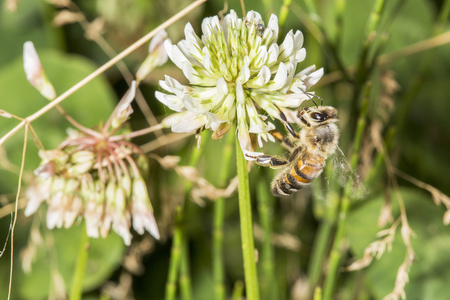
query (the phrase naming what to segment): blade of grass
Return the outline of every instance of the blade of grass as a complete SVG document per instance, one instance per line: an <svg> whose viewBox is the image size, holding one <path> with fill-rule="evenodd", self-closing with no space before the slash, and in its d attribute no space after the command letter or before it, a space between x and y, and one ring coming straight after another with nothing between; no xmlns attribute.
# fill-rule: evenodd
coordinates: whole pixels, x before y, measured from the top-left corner
<svg viewBox="0 0 450 300"><path fill-rule="evenodd" d="M253 235L252 212L251 203L247 162L244 157L238 139L238 135L236 135L236 149L237 171L239 183L239 209L241 233L241 243L243 254L245 280L246 294L248 300L259 300L259 290L255 254Z"/></svg>
<svg viewBox="0 0 450 300"><path fill-rule="evenodd" d="M275 275L274 250L272 243L273 203L273 196L269 194L269 190L267 186L267 182L264 178L260 178L257 189L258 209L261 224L264 232L264 236L261 260L261 291L262 299L266 299L270 300L274 299L278 299L278 290L277 279Z"/></svg>
<svg viewBox="0 0 450 300"><path fill-rule="evenodd" d="M342 257L342 250L344 246L345 224L351 203L352 183L350 179L346 184L342 198L341 197L338 219L337 228L330 255L329 264L326 278L325 280L323 298L325 300L330 300L333 292L338 274L339 267ZM350 161L350 165L351 169L355 169L357 165L359 156L359 150L361 146L362 137L366 126L367 120L366 122L371 85L367 83L364 95L362 108L357 123L356 133L353 145L352 154Z"/></svg>
<svg viewBox="0 0 450 300"><path fill-rule="evenodd" d="M83 285L82 285L88 258L89 244L89 239L86 232L85 223L83 222L80 239L78 253L74 272L70 291L70 295L69 300L78 300L82 299Z"/></svg>
<svg viewBox="0 0 450 300"><path fill-rule="evenodd" d="M174 300L176 295L176 282L180 264L181 256L182 233L181 232L180 224L182 220L182 208L180 204L176 209L175 226L172 243L170 260L168 278L166 284L166 289L165 300Z"/></svg>
<svg viewBox="0 0 450 300"><path fill-rule="evenodd" d="M225 199L221 197L214 202L213 244L212 248L213 270L215 299L220 300L225 300L226 296L224 277L224 260L223 255L224 251L223 246L223 229L225 210ZM222 168L219 180L219 186L224 187L229 177L230 169L230 163L232 158L234 138L232 134L228 134L226 140L226 144L223 150L222 161Z"/></svg>
<svg viewBox="0 0 450 300"><path fill-rule="evenodd" d="M192 187L192 183L186 180L184 189L185 191L185 202L176 207L175 227L174 231L168 278L166 284L166 300L174 300L176 295L176 281L179 274L180 291L183 299L189 300L193 298L190 276L189 265L189 258L186 233L183 227L184 211L189 202L189 194ZM203 142L198 149L193 148L189 161L189 166L196 166L203 152L203 146L207 139L207 135L203 134L201 137Z"/></svg>

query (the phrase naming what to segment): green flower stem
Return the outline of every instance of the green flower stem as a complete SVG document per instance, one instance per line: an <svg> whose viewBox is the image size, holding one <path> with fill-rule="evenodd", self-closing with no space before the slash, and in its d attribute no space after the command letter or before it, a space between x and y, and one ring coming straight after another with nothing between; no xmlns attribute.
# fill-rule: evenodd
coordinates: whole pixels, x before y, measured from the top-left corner
<svg viewBox="0 0 450 300"><path fill-rule="evenodd" d="M435 33L436 34L443 32L444 25L447 21L450 13L450 0L445 0L444 5L443 3L441 11L437 20L438 20L436 24Z"/></svg>
<svg viewBox="0 0 450 300"><path fill-rule="evenodd" d="M213 235L212 256L214 284L215 298L217 300L225 300L226 298L224 279L223 238L223 228L225 212L225 199L221 197L216 200L214 204ZM230 164L233 152L234 135L228 133L225 147L224 148L222 156L222 168L219 180L219 186L224 187L226 184L229 177L230 169Z"/></svg>
<svg viewBox="0 0 450 300"><path fill-rule="evenodd" d="M179 274L180 286L180 291L183 299L188 300L192 299L192 291L190 275L189 261L189 257L187 245L187 239L186 234L183 228L183 217L184 213L183 211L188 203L189 193L192 187L192 182L185 182L185 201L184 206L180 205L176 208L175 226L172 245L168 278L166 284L166 293L165 300L174 300L176 296L176 281ZM200 149L193 149L189 161L189 165L193 166L197 165L203 151L203 146L207 139L207 137L202 133L203 144L202 142Z"/></svg>
<svg viewBox="0 0 450 300"><path fill-rule="evenodd" d="M314 298L312 299L317 300L322 300L322 291L320 287L316 287L318 288L315 288L314 293Z"/></svg>
<svg viewBox="0 0 450 300"><path fill-rule="evenodd" d="M328 250L334 234L334 227L336 223L337 215L339 210L340 196L340 187L336 181L331 180L327 183L328 187L327 192L322 191L322 185L312 185L314 195L320 195L317 199L314 196L314 213L321 221L314 243L308 270L308 277L311 287L313 288L317 287L324 268L323 268ZM328 164L325 169L325 178L332 178L334 175L333 164ZM324 176L318 180L324 180Z"/></svg>
<svg viewBox="0 0 450 300"><path fill-rule="evenodd" d="M242 152L237 135L236 136L236 149L237 171L239 183L239 205L241 234L241 241L243 256L245 280L246 292L246 299L251 300L259 300L259 290L256 266L255 250L254 246L251 202L249 184L247 163Z"/></svg>
<svg viewBox="0 0 450 300"><path fill-rule="evenodd" d="M346 0L338 0L336 1L335 1L336 21L335 26L336 30L335 35L335 46L337 50L338 48L339 50L343 32L343 25L344 13L346 5Z"/></svg>
<svg viewBox="0 0 450 300"><path fill-rule="evenodd" d="M280 27L284 27L287 17L288 13L289 13L292 0L284 0L282 5L280 9L279 16L279 23Z"/></svg>
<svg viewBox="0 0 450 300"><path fill-rule="evenodd" d="M181 241L180 269L179 279L180 283L181 298L185 300L189 300L193 299L192 292L190 273L189 260L189 254L187 244L187 240L185 231L182 226L180 229Z"/></svg>
<svg viewBox="0 0 450 300"><path fill-rule="evenodd" d="M180 264L182 249L181 251L182 245L182 234L181 230L180 225L182 218L182 207L177 205L176 212L175 228L174 231L171 252L171 256L170 261L168 278L166 284L166 289L165 300L174 300L176 295L176 284L178 272Z"/></svg>
<svg viewBox="0 0 450 300"><path fill-rule="evenodd" d="M261 294L264 299L272 300L273 299L278 299L278 287L275 272L273 246L271 241L272 237L272 232L273 196L269 194L269 191L266 180L261 180L264 178L260 178L257 189L258 209L262 227L264 232L264 237L261 261L262 274L261 275Z"/></svg>
<svg viewBox="0 0 450 300"><path fill-rule="evenodd" d="M223 228L224 218L225 202L223 197L219 197L214 204L214 210L213 239L212 252L214 285L215 299L220 300L224 300L226 296L225 292L224 277L224 271L223 248Z"/></svg>
<svg viewBox="0 0 450 300"><path fill-rule="evenodd" d="M338 197L334 192L333 195L328 196L327 203L331 203L330 207L327 209L327 213L332 216L324 218L321 223L316 237L314 243L312 255L310 264L308 270L308 278L310 283L313 288L317 286L319 282L320 276L322 273L323 267L327 252L329 248L335 222L335 220L338 209L337 203L340 201Z"/></svg>
<svg viewBox="0 0 450 300"><path fill-rule="evenodd" d="M233 288L232 297L231 299L234 300L240 300L244 299L243 293L244 287L244 285L242 281L237 281L234 286Z"/></svg>
<svg viewBox="0 0 450 300"><path fill-rule="evenodd" d="M69 300L79 300L82 298L83 288L83 283L84 275L88 258L89 243L89 239L87 235L86 230L84 223L81 229L81 233L79 246L76 264L72 280Z"/></svg>
<svg viewBox="0 0 450 300"><path fill-rule="evenodd" d="M349 180L344 189L344 193L342 198L338 216L337 228L330 256L329 264L324 289L323 300L330 300L333 292L341 259L344 241L346 219L348 214L351 202L352 184L351 180ZM350 160L350 165L353 170L358 163L359 151L366 123L370 90L370 84L367 84L366 87L361 112L357 122L357 127L352 152L352 156Z"/></svg>

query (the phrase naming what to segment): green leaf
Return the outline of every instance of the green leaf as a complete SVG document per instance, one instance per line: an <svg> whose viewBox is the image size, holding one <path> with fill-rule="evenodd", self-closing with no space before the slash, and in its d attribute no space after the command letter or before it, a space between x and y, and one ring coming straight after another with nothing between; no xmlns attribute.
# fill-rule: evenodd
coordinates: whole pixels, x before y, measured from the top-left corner
<svg viewBox="0 0 450 300"><path fill-rule="evenodd" d="M0 70L0 90L2 94L0 108L8 112L23 118L33 114L48 103L28 82L24 72L22 58L18 58ZM91 127L99 124L102 120L106 120L112 111L116 101L113 92L104 77L100 76L92 81L65 100L62 104L67 113L84 126ZM61 94L95 70L97 68L89 61L81 57L50 50L37 50L44 68L50 80L53 84L58 94ZM59 112L53 109L31 124L42 142L46 149L52 149L58 146L65 138L67 129L72 127ZM4 145L10 161L16 166L20 166L23 144L23 135L24 129L19 133L7 140ZM0 170L0 192L15 192L18 178L17 174ZM39 164L40 160L37 154L37 149L34 145L33 140L29 139L26 161L26 170L34 170ZM4 135L19 123L19 120L0 118L0 136Z"/></svg>
<svg viewBox="0 0 450 300"><path fill-rule="evenodd" d="M73 226L68 229L59 229L50 231L46 230L46 235L51 237L54 243L53 247L48 247L51 245L44 245L40 247L36 260L32 266L33 268L31 274L24 274L22 270L16 269L14 283L15 287L14 290L18 295L19 299L47 299L50 285L51 268L57 269L64 279L66 289L70 289L71 281L77 258L78 247L80 242L81 230L84 230L84 226ZM107 238L91 239L88 252L88 260L84 277L83 285L85 290L91 290L101 285L119 265L122 259L125 247L123 241L118 235L111 233Z"/></svg>
<svg viewBox="0 0 450 300"><path fill-rule="evenodd" d="M99 76L65 100L62 104L67 113L84 126L89 127L95 126L107 119L114 107L117 100L111 88L103 76ZM22 58L17 58L0 70L0 90L2 94L0 108L8 112L23 118L33 114L48 103L28 82L23 71ZM59 95L94 71L98 67L86 59L78 56L65 54L58 51L37 49L44 68ZM124 246L122 240L114 235L105 240L100 239L92 242L90 257L86 279L86 288L94 288L104 281L117 266L121 259ZM21 272L19 259L15 260L14 285L15 294L24 295L17 299L47 298L49 289L50 263L48 252L40 250L32 274L26 275ZM65 138L67 128L73 128L57 110L53 109L39 118L31 124L42 142L46 149L52 149L58 146ZM72 252L78 248L77 229L55 231L54 242L54 249L57 254L57 267L61 272L67 284L72 275L76 252ZM14 195L17 191L18 169L20 165L23 146L24 128L18 133L6 141L4 145L8 158L13 166L9 171L0 169L0 194L10 193ZM40 161L37 153L37 149L30 134L25 162L25 171L29 173L39 165ZM15 258L20 254L20 243L24 244L28 230L15 229ZM0 137L5 134L19 123L19 120L0 118ZM9 261L3 260L0 267L1 273L0 278L8 278L9 268ZM0 290L7 291L7 280L3 280ZM26 228L25 222L18 222L18 227ZM19 218L23 214L19 210Z"/></svg>
<svg viewBox="0 0 450 300"><path fill-rule="evenodd" d="M410 281L405 288L408 299L432 299L436 300L449 298L442 291L446 290L450 279L450 270L447 266L450 262L448 255L450 248L450 241L448 237L450 233L450 228L442 224L443 210L432 202L431 197L422 191L403 188L399 192L405 203L409 224L417 236L411 240L416 256L416 260L413 264L410 273ZM347 231L351 249L357 258L361 257L364 250L370 243L376 240L376 232L381 230L377 225L377 219L384 200L382 195L369 200L363 205L352 211L348 218ZM379 260L375 260L366 270L366 279L373 292L375 299L381 299L393 290L398 269L404 259L405 253L405 248L398 228L391 252L386 252ZM399 217L399 210L397 206L396 194L392 193L391 197L394 206L393 211L394 218Z"/></svg>

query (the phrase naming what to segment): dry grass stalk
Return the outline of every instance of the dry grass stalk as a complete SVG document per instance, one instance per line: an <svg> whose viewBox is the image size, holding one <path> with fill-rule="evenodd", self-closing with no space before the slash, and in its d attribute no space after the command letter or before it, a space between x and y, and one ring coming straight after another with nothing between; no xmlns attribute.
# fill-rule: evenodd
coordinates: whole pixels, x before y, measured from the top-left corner
<svg viewBox="0 0 450 300"><path fill-rule="evenodd" d="M449 197L436 188L413 177L397 169L394 169L395 174L415 185L419 187L428 191L432 196L434 202L437 206L444 205L447 209L445 213L444 212L443 223L446 225L450 224L450 197Z"/></svg>
<svg viewBox="0 0 450 300"><path fill-rule="evenodd" d="M82 15L78 14L80 13L75 13L68 10L62 10L57 13L53 19L53 24L58 27L73 23L78 22L82 19Z"/></svg>
<svg viewBox="0 0 450 300"><path fill-rule="evenodd" d="M410 248L406 253L405 260L400 266L398 270L394 289L392 292L384 297L383 300L389 300L406 299L406 294L404 289L406 284L409 282L409 271L412 264L415 256L413 252L412 253Z"/></svg>
<svg viewBox="0 0 450 300"><path fill-rule="evenodd" d="M187 166L178 166L180 158L176 156L170 156L160 157L150 153L150 157L158 161L163 168L168 169L174 169L177 173L177 174L186 179L194 185L190 193L193 201L200 206L205 206L204 198L213 201L221 197L228 198L237 190L238 184L237 176L233 178L225 189L221 189L217 188L209 182L204 178L199 175L198 171L195 167Z"/></svg>
<svg viewBox="0 0 450 300"><path fill-rule="evenodd" d="M397 220L389 229L383 230L377 233L377 238L379 239L369 245L364 251L363 257L357 260L345 269L351 271L359 270L366 267L371 264L374 258L380 259L386 250L391 251L393 242L395 237L396 229L400 223L400 219Z"/></svg>
<svg viewBox="0 0 450 300"><path fill-rule="evenodd" d="M295 252L299 252L301 245L301 241L295 236L287 232L282 232L284 233L272 233L271 243L275 246L281 248L289 250ZM265 240L265 233L263 229L258 225L256 224L255 223L253 227L255 238L261 241Z"/></svg>

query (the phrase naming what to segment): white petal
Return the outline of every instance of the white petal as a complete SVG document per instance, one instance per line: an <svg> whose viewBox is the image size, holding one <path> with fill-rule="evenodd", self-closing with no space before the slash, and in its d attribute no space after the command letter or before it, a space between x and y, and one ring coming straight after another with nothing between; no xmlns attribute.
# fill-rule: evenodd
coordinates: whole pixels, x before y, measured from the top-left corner
<svg viewBox="0 0 450 300"><path fill-rule="evenodd" d="M26 191L26 197L28 198L28 202L24 212L25 216L29 216L37 211L37 210L42 202L49 197L48 186L44 189L41 188L41 185L37 186L35 185L31 185ZM45 181L50 183L51 180L47 180ZM45 185L49 186L49 183Z"/></svg>
<svg viewBox="0 0 450 300"><path fill-rule="evenodd" d="M305 59L306 55L306 49L304 48L299 49L301 50L296 51L294 57L294 61L298 63L299 62L303 61Z"/></svg>
<svg viewBox="0 0 450 300"><path fill-rule="evenodd" d="M213 104L213 103L210 102L206 104L201 103L201 99L192 97L187 95L185 95L182 100L184 106L187 110L192 112L196 114L202 114L208 111L212 108Z"/></svg>
<svg viewBox="0 0 450 300"><path fill-rule="evenodd" d="M286 83L287 79L287 69L284 63L280 63L279 66L279 67L275 76L272 83L269 86L269 90L273 91L281 89Z"/></svg>
<svg viewBox="0 0 450 300"><path fill-rule="evenodd" d="M228 32L228 26L232 26L230 27L235 28L237 27L238 18L236 13L234 10L230 10L230 12L229 14L225 16L222 26L224 33L226 33L227 30ZM227 37L227 34L224 35Z"/></svg>
<svg viewBox="0 0 450 300"><path fill-rule="evenodd" d="M86 232L88 237L97 238L99 237L98 225L97 222L90 221L92 220L86 216L85 215L86 227Z"/></svg>
<svg viewBox="0 0 450 300"><path fill-rule="evenodd" d="M325 69L321 68L320 69L310 74L305 78L304 83L306 87L306 91L307 90L312 86L316 84L321 78L324 74L324 70Z"/></svg>
<svg viewBox="0 0 450 300"><path fill-rule="evenodd" d="M119 122L122 121L122 122L126 120L133 111L131 107L131 103L134 99L135 98L136 86L136 82L133 80L129 89L127 92L119 102L115 109L113 113L114 115L112 116L113 120L117 118Z"/></svg>
<svg viewBox="0 0 450 300"><path fill-rule="evenodd" d="M203 59L202 62L203 66L208 73L212 75L213 74L215 73L213 69L213 65L211 61L211 57L209 52L207 48L205 46L202 50Z"/></svg>
<svg viewBox="0 0 450 300"><path fill-rule="evenodd" d="M125 217L116 217L118 218L114 218L113 225L113 229L118 235L122 237L123 240L125 245L129 246L131 243L132 236L129 230L129 226L124 218Z"/></svg>
<svg viewBox="0 0 450 300"><path fill-rule="evenodd" d="M278 20L276 15L272 14L269 21L267 26L264 32L263 39L263 40L271 42L273 41L276 42L278 38L279 31Z"/></svg>
<svg viewBox="0 0 450 300"><path fill-rule="evenodd" d="M187 132L185 133L195 132L197 129L206 124L207 120L207 117L203 115L196 115L191 112L187 111L174 114L167 117L161 122L164 127L171 127L173 132L180 132L178 133Z"/></svg>
<svg viewBox="0 0 450 300"><path fill-rule="evenodd" d="M241 70L237 78L237 81L241 82L241 84L245 84L249 79L251 74L250 70L248 66L248 62L243 66L242 66ZM246 57L248 58L247 55Z"/></svg>
<svg viewBox="0 0 450 300"><path fill-rule="evenodd" d="M161 45L163 41L164 41L168 38L167 33L164 29L160 31L151 39L151 41L149 45L149 50L148 52L150 53L154 51L155 51L155 49Z"/></svg>
<svg viewBox="0 0 450 300"><path fill-rule="evenodd" d="M218 79L216 86L218 92L224 94L228 94L228 86L224 78L222 77Z"/></svg>
<svg viewBox="0 0 450 300"><path fill-rule="evenodd" d="M259 69L264 66L268 58L268 55L267 48L265 45L260 47L259 46L258 51L256 57L255 57L251 67L253 68L251 69Z"/></svg>
<svg viewBox="0 0 450 300"><path fill-rule="evenodd" d="M238 138L240 146L244 154L245 153L248 151L253 151L251 144L251 141L247 126L245 123L246 122L240 121L238 119Z"/></svg>
<svg viewBox="0 0 450 300"><path fill-rule="evenodd" d="M56 98L56 93L51 83L46 76L37 53L32 42L29 41L24 43L23 51L24 70L26 74L27 79L43 96L49 100Z"/></svg>
<svg viewBox="0 0 450 300"><path fill-rule="evenodd" d="M279 48L277 44L275 43L274 43L269 47L268 54L268 58L266 64L266 65L270 66L278 60L279 52Z"/></svg>
<svg viewBox="0 0 450 300"><path fill-rule="evenodd" d="M304 39L303 33L301 31L297 30L294 36L294 49L297 50L301 49L303 45Z"/></svg>
<svg viewBox="0 0 450 300"><path fill-rule="evenodd" d="M156 98L162 103L167 106L172 110L179 112L185 110L184 104L182 102L181 98L175 95L171 95L162 93L156 90L155 94Z"/></svg>
<svg viewBox="0 0 450 300"><path fill-rule="evenodd" d="M41 76L42 70L42 66L40 60L33 43L30 41L24 42L23 53L24 68L28 81L34 85L33 81L40 76Z"/></svg>
<svg viewBox="0 0 450 300"><path fill-rule="evenodd" d="M240 81L237 81L236 84L236 98L238 103L240 104L244 104L245 102L245 96L242 85Z"/></svg>
<svg viewBox="0 0 450 300"><path fill-rule="evenodd" d="M201 66L201 62L202 58L201 54L199 58L193 56L190 49L190 46L186 40L182 40L178 42L177 45L178 48L190 64L197 66ZM195 52L195 47L193 47L194 49Z"/></svg>
<svg viewBox="0 0 450 300"><path fill-rule="evenodd" d="M185 94L184 89L185 91L185 87L181 84L175 79L171 77L166 75L165 77L165 81L161 81L159 82L161 87L162 88L167 91L173 93L181 99L183 98Z"/></svg>
<svg viewBox="0 0 450 300"><path fill-rule="evenodd" d="M185 45L190 52L192 56L198 60L200 60L202 56L202 54L201 50L203 46L203 44L201 40L197 35L194 30L191 24L188 22L185 27L184 31L186 39L186 43Z"/></svg>
<svg viewBox="0 0 450 300"><path fill-rule="evenodd" d="M284 40L282 44L280 45L279 50L279 56L278 61L283 61L291 55L294 49L294 37L292 29L291 31L289 31Z"/></svg>
<svg viewBox="0 0 450 300"><path fill-rule="evenodd" d="M290 94L288 94L283 97L285 101L279 102L277 100L276 104L282 107L290 107L295 108L300 106L302 102L309 99L308 95L304 92L300 93Z"/></svg>
<svg viewBox="0 0 450 300"><path fill-rule="evenodd" d="M271 73L269 68L268 67L264 65L265 66L262 66L257 76L250 80L246 83L246 87L251 88L258 88L262 87L268 83L271 77Z"/></svg>
<svg viewBox="0 0 450 300"><path fill-rule="evenodd" d="M181 69L182 65L182 63L188 61L187 59L177 46L172 44L169 40L167 40L164 42L164 46L167 53L169 57L176 66Z"/></svg>
<svg viewBox="0 0 450 300"><path fill-rule="evenodd" d="M315 71L316 70L316 66L314 65L312 65L304 69L298 73L297 73L295 77L300 77L304 75L307 75Z"/></svg>
<svg viewBox="0 0 450 300"><path fill-rule="evenodd" d="M146 229L155 239L159 240L160 238L160 236L156 221L153 214L150 214L146 220L145 221L144 225Z"/></svg>
<svg viewBox="0 0 450 300"><path fill-rule="evenodd" d="M255 24L259 24L256 22L262 22L262 20L261 15L257 12L252 10L248 12L246 18L249 22L251 22Z"/></svg>
<svg viewBox="0 0 450 300"><path fill-rule="evenodd" d="M205 18L202 22L201 28L203 33L202 41L206 44L204 40L203 39L204 37L206 40L210 40L212 31L221 31L221 28L219 20L217 16L215 16L213 17Z"/></svg>
<svg viewBox="0 0 450 300"><path fill-rule="evenodd" d="M183 73L187 79L188 79L191 84L200 84L203 82L198 78L200 77L198 73L190 63L186 61L181 64L180 67L182 69Z"/></svg>

